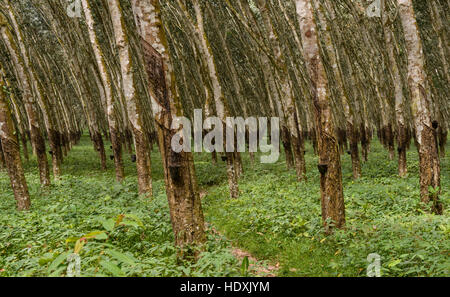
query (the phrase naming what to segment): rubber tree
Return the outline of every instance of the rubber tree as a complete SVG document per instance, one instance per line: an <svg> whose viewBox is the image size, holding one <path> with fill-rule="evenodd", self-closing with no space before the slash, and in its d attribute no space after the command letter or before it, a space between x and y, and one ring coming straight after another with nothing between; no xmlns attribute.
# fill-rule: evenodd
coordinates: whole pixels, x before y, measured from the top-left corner
<svg viewBox="0 0 450 297"><path fill-rule="evenodd" d="M54 35L55 35L62 50L63 57L67 63L67 71L71 77L71 81L79 101L83 109L89 128L90 135L95 149L99 154L101 162L101 166L102 170L106 170L106 157L103 139L101 132L101 128L102 122L97 111L97 100L93 99L91 88L89 84L89 70L82 66L86 57L80 55L80 49L86 48L86 42L79 26L77 18L70 18L66 13L65 9L61 9L61 5L54 4L42 6L42 10ZM70 26L72 29L68 32L64 32L64 26Z"/></svg>
<svg viewBox="0 0 450 297"><path fill-rule="evenodd" d="M119 123L118 122L117 115L118 111L115 102L115 96L113 93L113 84L111 74L108 68L105 60L105 56L100 46L95 28L95 24L90 5L90 0L82 0L82 4L88 31L90 41L98 69L102 84L99 88L104 88L104 95L106 99L106 111L108 122L111 143L115 167L116 180L121 183L124 179L124 170L122 152L122 147L120 139Z"/></svg>
<svg viewBox="0 0 450 297"><path fill-rule="evenodd" d="M440 186L440 163L436 139L436 132L431 120L430 109L428 102L431 95L427 86L426 74L424 68L424 58L423 47L418 28L414 10L412 0L397 0L398 7L403 29L407 52L408 70L408 82L411 99L411 107L416 136L416 141L419 157L420 191L421 201L426 204L432 203L431 210L437 214L442 214L443 210L443 206L439 200Z"/></svg>
<svg viewBox="0 0 450 297"><path fill-rule="evenodd" d="M52 163L54 178L58 179L60 175L60 168L62 160L62 154L60 146L60 139L52 108L48 101L47 95L44 90L42 84L37 76L34 66L30 61L30 57L25 44L23 34L18 22L14 11L9 0L6 0L12 27L16 34L18 47L24 62L24 66L29 76L30 81L32 85L33 93L37 97L37 102L43 115L45 126L47 133L52 154Z"/></svg>
<svg viewBox="0 0 450 297"><path fill-rule="evenodd" d="M342 181L342 173L339 149L333 118L330 99L331 99L328 81L322 59L320 53L320 49L317 26L315 22L311 0L296 0L296 10L300 28L303 47L303 53L308 72L310 78L312 103L315 108L315 118L318 143L320 182L322 214L322 218L327 232L331 232L334 225L337 228L342 228L345 223L345 210Z"/></svg>
<svg viewBox="0 0 450 297"><path fill-rule="evenodd" d="M198 49L202 63L206 66L207 76L211 84L210 91L209 90L212 101L207 104L214 104L217 117L222 121L223 129L224 131L227 124L227 117L231 116L230 109L230 102L225 96L222 84L219 77L216 60L213 53L206 33L202 8L199 1L192 1L195 13L195 20L191 17L183 1L177 1L178 4L182 11L187 24L192 32L194 40ZM239 169L239 163L237 165L236 154L232 152L225 152L230 198L237 198L239 195L238 181ZM224 138L223 141L225 147L228 140Z"/></svg>
<svg viewBox="0 0 450 297"><path fill-rule="evenodd" d="M339 98L341 98L346 120L346 125L347 135L350 145L350 152L352 163L353 178L357 179L361 177L361 168L358 145L358 130L355 124L354 108L352 106L349 96L350 91L345 86L341 70L339 66L338 51L332 41L331 28L335 25L334 21L335 17L333 12L328 5L329 15L330 13L331 23L328 23L325 17L326 10L323 6L319 6L317 1L315 1L318 18L320 21L322 32L321 36L325 46L324 50L326 51L332 68L334 77L337 83L337 93Z"/></svg>
<svg viewBox="0 0 450 297"><path fill-rule="evenodd" d="M253 42L251 47L246 48L247 52L251 53L256 47L257 51L255 57L256 63L261 69L265 89L268 99L271 114L279 117L281 130L281 139L285 153L286 165L288 169L295 169L299 172L304 172L301 166L302 162L298 162L299 166L295 166L293 149L294 150L299 147L298 144L294 144L295 139L292 138L290 131L294 131L295 134L296 127L292 125L294 123L291 115L291 126L288 125L287 117L283 102L286 103L286 100L282 101L280 97L281 96L279 84L276 79L277 77L274 63L271 63L271 57L273 60L273 54L267 50L262 50L259 47L259 43ZM237 2L239 3L242 15L241 23L245 24L248 31L250 27L254 28L258 28L259 26L252 12L247 0L241 0ZM248 41L242 41L243 45L248 44ZM231 2L227 5L231 8ZM297 153L297 157L302 156ZM257 38L257 36L253 36L253 38ZM263 39L262 35L259 39ZM292 126L292 130L288 128Z"/></svg>
<svg viewBox="0 0 450 297"><path fill-rule="evenodd" d="M280 41L269 14L268 3L263 0L259 0L256 2L261 13L262 18L270 44L273 49L273 55L275 59L277 73L276 77L279 77L279 91L283 109L286 116L290 140L292 145L296 171L299 181L306 180L306 166L304 156L304 148L303 139L299 127L299 118L292 88L292 83L289 78L286 59L281 49Z"/></svg>
<svg viewBox="0 0 450 297"><path fill-rule="evenodd" d="M448 35L446 33L444 24L441 16L443 9L441 5L438 0L426 1L431 14L431 19L433 28L437 36L438 43L438 47L443 70L443 75L446 80L446 84L449 85L450 83L450 74L448 62L448 58L450 54L449 50ZM444 118L442 109L442 101L440 107L438 111L438 135L440 156L443 158L445 157L445 149L447 141L449 127L447 123ZM444 95L444 100L448 98Z"/></svg>
<svg viewBox="0 0 450 297"><path fill-rule="evenodd" d="M1 24L1 32L3 40L9 52L12 61L16 70L18 80L21 84L22 98L24 103L29 125L31 140L37 159L40 176L40 181L42 186L46 186L50 185L50 172L46 152L45 141L41 131L41 127L39 120L37 106L33 95L31 83L23 59L6 22Z"/></svg>
<svg viewBox="0 0 450 297"><path fill-rule="evenodd" d="M136 159L138 178L138 186L140 194L145 194L152 195L152 185L150 168L149 163L150 163L148 151L149 151L149 143L144 128L143 108L137 93L136 86L136 79L134 73L135 68L128 37L125 25L124 18L121 6L118 0L108 1L108 5L114 30L115 41L118 48L123 91L126 102L127 114L130 121L133 134L135 141Z"/></svg>
<svg viewBox="0 0 450 297"><path fill-rule="evenodd" d="M398 166L398 173L400 177L405 177L407 173L407 164L406 153L409 140L408 134L409 134L404 112L405 108L404 109L405 100L403 92L403 85L399 66L396 57L394 47L394 39L395 37L392 31L390 21L388 15L388 8L386 1L382 0L382 7L381 11L382 15L382 24L384 31L384 38L390 66L389 68L392 81L394 85L395 107L395 112L397 124Z"/></svg>
<svg viewBox="0 0 450 297"><path fill-rule="evenodd" d="M20 154L20 148L15 133L14 125L12 119L6 92L6 86L2 76L0 79L0 137L3 154L7 169L17 206L17 209L21 211L29 209L31 204L28 188L25 177ZM0 16L0 21L5 22L3 16Z"/></svg>
<svg viewBox="0 0 450 297"><path fill-rule="evenodd" d="M152 109L158 132L158 141L162 158L166 190L170 211L172 225L175 237L175 243L179 248L202 243L206 240L204 228L204 219L198 190L192 153L183 151L177 152L171 149L171 143L173 136L179 132L172 124L175 117L182 116L183 112L176 87L176 79L169 53L169 49L161 17L160 0L133 0L134 14L141 37L145 65L151 93Z"/></svg>

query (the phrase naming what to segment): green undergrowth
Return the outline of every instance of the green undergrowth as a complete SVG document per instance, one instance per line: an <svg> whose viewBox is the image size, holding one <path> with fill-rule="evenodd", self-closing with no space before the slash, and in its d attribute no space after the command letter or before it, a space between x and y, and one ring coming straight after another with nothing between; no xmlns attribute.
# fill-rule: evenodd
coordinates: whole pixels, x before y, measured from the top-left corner
<svg viewBox="0 0 450 297"><path fill-rule="evenodd" d="M29 212L17 212L6 172L0 171L0 276L67 276L70 255L76 251L80 255L81 276L223 276L260 275L254 271L246 271L245 262L232 256L232 245L247 251L260 260L262 265L279 263L280 269L274 273L280 276L366 276L368 254L376 253L381 256L381 272L383 276L449 276L449 236L450 228L448 210L442 217L424 213L419 202L417 153L412 148L408 155L409 176L403 179L396 176L396 161L390 161L386 152L376 141L372 146L369 161L362 166L363 178L354 182L351 177L351 163L348 155L342 156L347 225L329 237L323 234L316 158L309 146L306 156L308 175L308 182L296 182L295 172L287 170L282 156L277 164L261 164L257 162L251 168L247 154L243 155L245 171L239 183L241 195L238 199L229 199L224 161L213 166L209 154L194 154L199 186L206 195L202 201L206 219L221 235L208 228L208 241L197 262L179 261L174 245L159 153L155 150L152 156L152 168L154 197L150 199L137 195L135 165L125 153L125 183L119 184L114 181L113 162L108 158L108 171L101 172L99 160L87 136L83 136L81 143L72 150L62 166L62 178L47 189L41 189L34 158L24 164L33 206ZM442 200L446 210L449 206L450 164L448 158L442 160Z"/></svg>
<svg viewBox="0 0 450 297"><path fill-rule="evenodd" d="M368 254L377 253L381 258L381 276L448 276L450 268L450 223L447 209L442 217L423 212L419 197L418 158L414 147L408 153L408 163L409 175L405 178L398 178L396 161L390 161L387 153L377 141L372 146L368 162L362 165L363 178L353 182L350 156L346 155L342 156L343 168L343 180L347 222L345 230L340 230L327 237L323 232L321 214L317 164L317 158L310 154L312 150L309 146L306 155L308 181L300 183L296 181L295 172L287 172L283 160L276 164L255 164L254 169L246 162L246 172L240 183L241 196L237 199L228 199L226 183L211 189L204 203L207 219L237 245L247 250L260 259L269 259L273 264L280 263L279 276L366 276L368 264ZM448 158L442 160L442 188L441 199L446 210L450 204L450 166Z"/></svg>
<svg viewBox="0 0 450 297"><path fill-rule="evenodd" d="M135 166L125 153L125 169L127 178L123 184L116 183L114 179L113 162L108 160L109 171L101 173L99 160L90 143L85 135L79 145L72 150L62 166L63 174L60 181L55 181L49 189L40 189L39 178L34 159L25 164L26 176L32 199L32 209L27 212L16 212L14 199L6 172L0 172L0 276L66 276L69 263L68 256L76 251L80 254L81 276L240 276L240 263L231 255L230 242L208 230L208 241L200 258L196 263L178 260L173 237L164 185L160 158L158 152L153 153L154 198L150 199L137 195Z"/></svg>

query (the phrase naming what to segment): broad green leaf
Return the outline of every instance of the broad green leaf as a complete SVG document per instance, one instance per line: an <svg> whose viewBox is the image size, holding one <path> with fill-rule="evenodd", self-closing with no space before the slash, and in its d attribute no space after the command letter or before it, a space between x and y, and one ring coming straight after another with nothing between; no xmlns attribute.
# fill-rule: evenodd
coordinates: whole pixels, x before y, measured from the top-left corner
<svg viewBox="0 0 450 297"><path fill-rule="evenodd" d="M66 245L68 243L75 242L80 238L78 237L70 237L68 238L67 238L65 242L66 242Z"/></svg>
<svg viewBox="0 0 450 297"><path fill-rule="evenodd" d="M390 268L394 267L400 263L402 261L399 259L397 259L393 261L388 264L389 269Z"/></svg>
<svg viewBox="0 0 450 297"><path fill-rule="evenodd" d="M107 237L105 231L93 231L81 237L88 239L93 238L101 240L102 239L106 239Z"/></svg>
<svg viewBox="0 0 450 297"><path fill-rule="evenodd" d="M112 232L115 226L115 221L113 219L109 219L107 220L103 220L102 223L103 227L108 231Z"/></svg>
<svg viewBox="0 0 450 297"><path fill-rule="evenodd" d="M104 231L93 231L89 233L82 236L82 238L90 239L91 238L96 238L96 236L100 234L105 233Z"/></svg>
<svg viewBox="0 0 450 297"><path fill-rule="evenodd" d="M114 276L122 277L126 275L125 274L118 266L113 263L103 260L99 262L99 264Z"/></svg>
<svg viewBox="0 0 450 297"><path fill-rule="evenodd" d="M106 253L119 261L130 265L135 265L137 260L133 257L122 253L115 250L106 250Z"/></svg>
<svg viewBox="0 0 450 297"><path fill-rule="evenodd" d="M56 277L60 276L63 272L64 271L66 270L66 267L63 266L57 269L53 272L49 274L49 277Z"/></svg>
<svg viewBox="0 0 450 297"><path fill-rule="evenodd" d="M108 235L104 232L101 233L96 236L95 235L95 239L100 240L104 240L108 238Z"/></svg>
<svg viewBox="0 0 450 297"><path fill-rule="evenodd" d="M241 275L244 276L248 276L248 273L249 261L247 256L245 256L242 262L241 267Z"/></svg>
<svg viewBox="0 0 450 297"><path fill-rule="evenodd" d="M131 219L135 221L140 227L144 227L144 225L141 219L137 216L133 214L127 214L125 217L129 219Z"/></svg>
<svg viewBox="0 0 450 297"><path fill-rule="evenodd" d="M75 254L79 254L81 250L86 242L85 240L79 240L81 239L77 240L76 244L75 245L74 252Z"/></svg>
<svg viewBox="0 0 450 297"><path fill-rule="evenodd" d="M125 226L132 226L137 228L141 227L138 223L134 221L125 220L123 221L118 225Z"/></svg>
<svg viewBox="0 0 450 297"><path fill-rule="evenodd" d="M42 266L52 261L53 259L53 253L47 253L43 255L44 256L40 258L38 262L40 263L38 264Z"/></svg>
<svg viewBox="0 0 450 297"><path fill-rule="evenodd" d="M67 257L71 252L72 251L68 251L61 254L57 257L53 261L48 268L48 272L51 272L57 268L60 264L65 261Z"/></svg>

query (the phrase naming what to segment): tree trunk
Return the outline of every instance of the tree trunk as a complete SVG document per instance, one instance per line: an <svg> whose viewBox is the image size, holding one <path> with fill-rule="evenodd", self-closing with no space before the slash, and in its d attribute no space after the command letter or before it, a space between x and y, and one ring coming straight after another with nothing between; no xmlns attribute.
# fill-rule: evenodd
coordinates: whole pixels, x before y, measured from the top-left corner
<svg viewBox="0 0 450 297"><path fill-rule="evenodd" d="M0 170L6 168L6 165L3 152L1 140L0 138Z"/></svg>
<svg viewBox="0 0 450 297"><path fill-rule="evenodd" d="M358 143L358 131L352 124L348 124L348 128L347 126L350 146L350 152L352 164L353 179L359 179L361 176L361 169L359 152Z"/></svg>
<svg viewBox="0 0 450 297"><path fill-rule="evenodd" d="M234 153L234 157L236 169L237 177L239 179L241 175L242 175L244 171L243 169L243 165L241 156L240 152L235 151ZM235 143L237 143L236 141Z"/></svg>
<svg viewBox="0 0 450 297"><path fill-rule="evenodd" d="M438 47L441 60L443 67L444 76L450 85L450 72L448 62L448 53L449 55L448 48L449 44L447 39L448 33L447 35L440 14L443 9L440 4L438 0L427 0L428 5L431 15L432 24L435 31L438 36Z"/></svg>
<svg viewBox="0 0 450 297"><path fill-rule="evenodd" d="M3 154L10 179L11 184L17 204L17 209L21 211L29 209L31 204L28 189L20 156L20 148L14 133L14 127L10 112L4 91L4 85L2 81L0 81L0 137Z"/></svg>
<svg viewBox="0 0 450 297"><path fill-rule="evenodd" d="M339 150L331 109L331 101L327 78L322 60L320 55L319 44L317 29L314 18L311 0L296 0L296 7L303 44L303 53L310 79L311 87L312 102L315 109L315 114L316 130L318 142L319 162L318 168L321 176L320 180L322 213L322 217L327 233L332 232L332 227L331 222L337 228L342 228L345 223L345 211L342 182L342 175Z"/></svg>
<svg viewBox="0 0 450 297"><path fill-rule="evenodd" d="M95 149L99 154L101 161L101 168L102 170L106 170L107 169L106 160L106 154L103 139L101 133L97 131L93 131L93 133L92 137Z"/></svg>
<svg viewBox="0 0 450 297"><path fill-rule="evenodd" d="M440 162L436 143L435 134L432 124L428 102L430 95L428 92L426 76L424 68L424 60L423 49L413 7L412 0L397 0L405 38L408 60L408 78L409 88L411 95L411 107L414 123L419 156L420 178L420 194L422 202L426 204L432 202L432 211L437 214L442 214L443 207L439 200L440 184Z"/></svg>
<svg viewBox="0 0 450 297"><path fill-rule="evenodd" d="M407 173L407 163L406 159L407 143L408 139L407 135L407 131L404 113L404 100L402 80L397 61L395 55L393 41L394 35L388 23L386 8L382 7L382 19L385 43L388 54L392 79L394 85L395 103L395 111L397 122L398 168L399 177L405 177ZM383 5L384 7L384 0L383 1Z"/></svg>
<svg viewBox="0 0 450 297"><path fill-rule="evenodd" d="M263 0L258 0L257 4L262 16L263 22L269 35L269 40L272 47L273 45L273 50L278 70L278 75L280 79L280 88L279 90L281 95L284 112L286 116L288 129L290 133L290 137L295 164L298 181L306 180L306 165L304 156L303 141L299 128L299 120L297 112L296 103L294 99L293 92L288 72L285 58L282 52L279 39L277 36L268 12L267 2Z"/></svg>
<svg viewBox="0 0 450 297"><path fill-rule="evenodd" d="M284 149L285 153L286 163L288 169L293 169L294 167L294 161L292 152L292 148L290 139L290 135L288 130L286 126L283 126L282 129L282 142Z"/></svg>
<svg viewBox="0 0 450 297"><path fill-rule="evenodd" d="M123 182L124 178L124 172L122 150L121 139L115 112L116 110L113 93L112 92L112 84L111 75L107 68L103 53L99 44L97 36L94 27L94 19L91 10L89 0L82 0L83 9L85 16L91 44L100 74L105 94L107 109L107 115L112 149L114 158L116 178L117 182Z"/></svg>
<svg viewBox="0 0 450 297"><path fill-rule="evenodd" d="M224 132L226 129L226 119L230 114L228 103L228 100L226 100L218 74L216 62L205 31L203 16L199 0L194 0L193 2L197 23L195 28L196 38L204 60L212 85L212 91L217 114L224 126ZM230 190L230 198L236 198L239 196L238 181L240 167L238 166L239 160L235 160L235 153L226 153L227 161L227 174ZM224 138L224 146L226 146L226 141L231 141Z"/></svg>
<svg viewBox="0 0 450 297"><path fill-rule="evenodd" d="M135 141L136 158L139 194L145 194L152 195L152 183L148 157L149 145L144 128L143 108L137 94L135 78L133 72L133 63L128 38L125 30L123 13L120 4L118 0L108 1L108 5L111 15L116 43L118 47L124 93L127 107L127 113L130 120Z"/></svg>
<svg viewBox="0 0 450 297"><path fill-rule="evenodd" d="M397 133L398 133L397 137L398 141L398 172L400 177L405 177L407 174L407 160L406 155L409 138L408 136L409 132L407 128L403 125L399 124L397 129L398 129Z"/></svg>
<svg viewBox="0 0 450 297"><path fill-rule="evenodd" d="M32 94L32 86L27 73L24 62L8 28L5 25L1 28L3 39L7 47L14 65L17 72L18 78L22 87L22 96L30 128L31 141L36 154L40 176L40 181L42 186L50 186L50 172L47 159L45 141L41 131L38 117L38 113L36 109L36 103Z"/></svg>
<svg viewBox="0 0 450 297"><path fill-rule="evenodd" d="M62 155L60 148L58 145L60 141L57 139L59 138L56 124L51 106L49 104L47 96L44 92L43 87L36 74L30 60L29 54L25 46L21 30L17 22L16 17L11 8L10 1L8 0L7 3L9 14L11 20L12 26L16 32L19 50L23 59L23 65L29 75L30 82L36 92L37 102L41 108L49 141L50 147L52 154L52 159L53 171L55 179L58 179L60 175L60 167Z"/></svg>
<svg viewBox="0 0 450 297"><path fill-rule="evenodd" d="M215 151L214 150L211 154L211 160L213 165L217 165L217 152Z"/></svg>
<svg viewBox="0 0 450 297"><path fill-rule="evenodd" d="M447 141L448 134L448 130L445 124L445 123L442 122L438 129L439 147L440 157L443 158L445 157L445 149Z"/></svg>
<svg viewBox="0 0 450 297"><path fill-rule="evenodd" d="M340 150L344 151L343 145L347 146L347 139L349 140L352 165L353 178L358 180L361 176L361 169L358 145L358 132L355 126L355 118L353 109L350 103L348 92L345 87L341 71L338 65L339 61L339 53L333 44L331 36L331 26L338 26L334 21L335 17L334 12L330 8L330 15L333 23L328 24L325 17L325 14L322 7L315 1L317 13L323 33L323 37L326 51L330 60L331 66L332 64L333 73L338 85L338 96L342 98L342 102L346 119L346 131L342 131L340 132L342 140L339 145ZM351 69L351 85L354 85L355 81L353 69ZM345 54L345 58L350 68L351 68L351 64L349 62L348 55ZM339 42L341 42L342 37L339 31L337 33Z"/></svg>
<svg viewBox="0 0 450 297"><path fill-rule="evenodd" d="M173 117L182 114L181 106L175 85L176 83L175 76L168 52L168 46L161 18L159 0L133 0L132 4L134 8L135 17L142 40L146 70L150 85L152 108L157 128L160 150L162 158L166 188L176 245L182 248L188 245L203 243L206 239L204 228L204 219L198 190L192 153L185 152L175 153L171 148L171 138L178 132L171 128Z"/></svg>
<svg viewBox="0 0 450 297"><path fill-rule="evenodd" d="M22 149L24 157L26 161L29 161L29 156L28 152L27 143L26 134L22 133L20 135L20 139L22 143Z"/></svg>

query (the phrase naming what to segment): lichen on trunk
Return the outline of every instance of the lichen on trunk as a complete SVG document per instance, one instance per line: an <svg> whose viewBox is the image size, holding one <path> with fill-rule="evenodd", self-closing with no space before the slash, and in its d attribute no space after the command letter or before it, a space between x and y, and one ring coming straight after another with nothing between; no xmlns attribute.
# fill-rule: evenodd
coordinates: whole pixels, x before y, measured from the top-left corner
<svg viewBox="0 0 450 297"><path fill-rule="evenodd" d="M315 22L311 0L296 0L296 8L303 44L303 53L310 80L312 102L315 109L315 120L318 145L319 161L318 167L320 174L321 204L322 208L322 217L327 234L331 232L333 227L342 228L345 223L345 211L342 181L342 175L339 148L331 108L331 103L330 92L327 78L320 53L317 26Z"/></svg>
<svg viewBox="0 0 450 297"><path fill-rule="evenodd" d="M442 214L443 210L443 206L439 200L440 186L440 163L436 139L435 130L432 124L428 101L430 96L428 92L424 58L423 52L423 48L418 29L414 10L412 0L397 0L405 39L408 61L408 81L411 98L411 109L414 120L415 134L415 138L419 155L420 191L421 201L427 205L431 203L431 210L435 213Z"/></svg>
<svg viewBox="0 0 450 297"><path fill-rule="evenodd" d="M4 92L4 84L1 77L0 80L0 137L3 154L14 195L18 210L29 210L31 203L27 184L25 179L24 172L20 155L20 151L19 144L15 135L14 127L6 96Z"/></svg>

